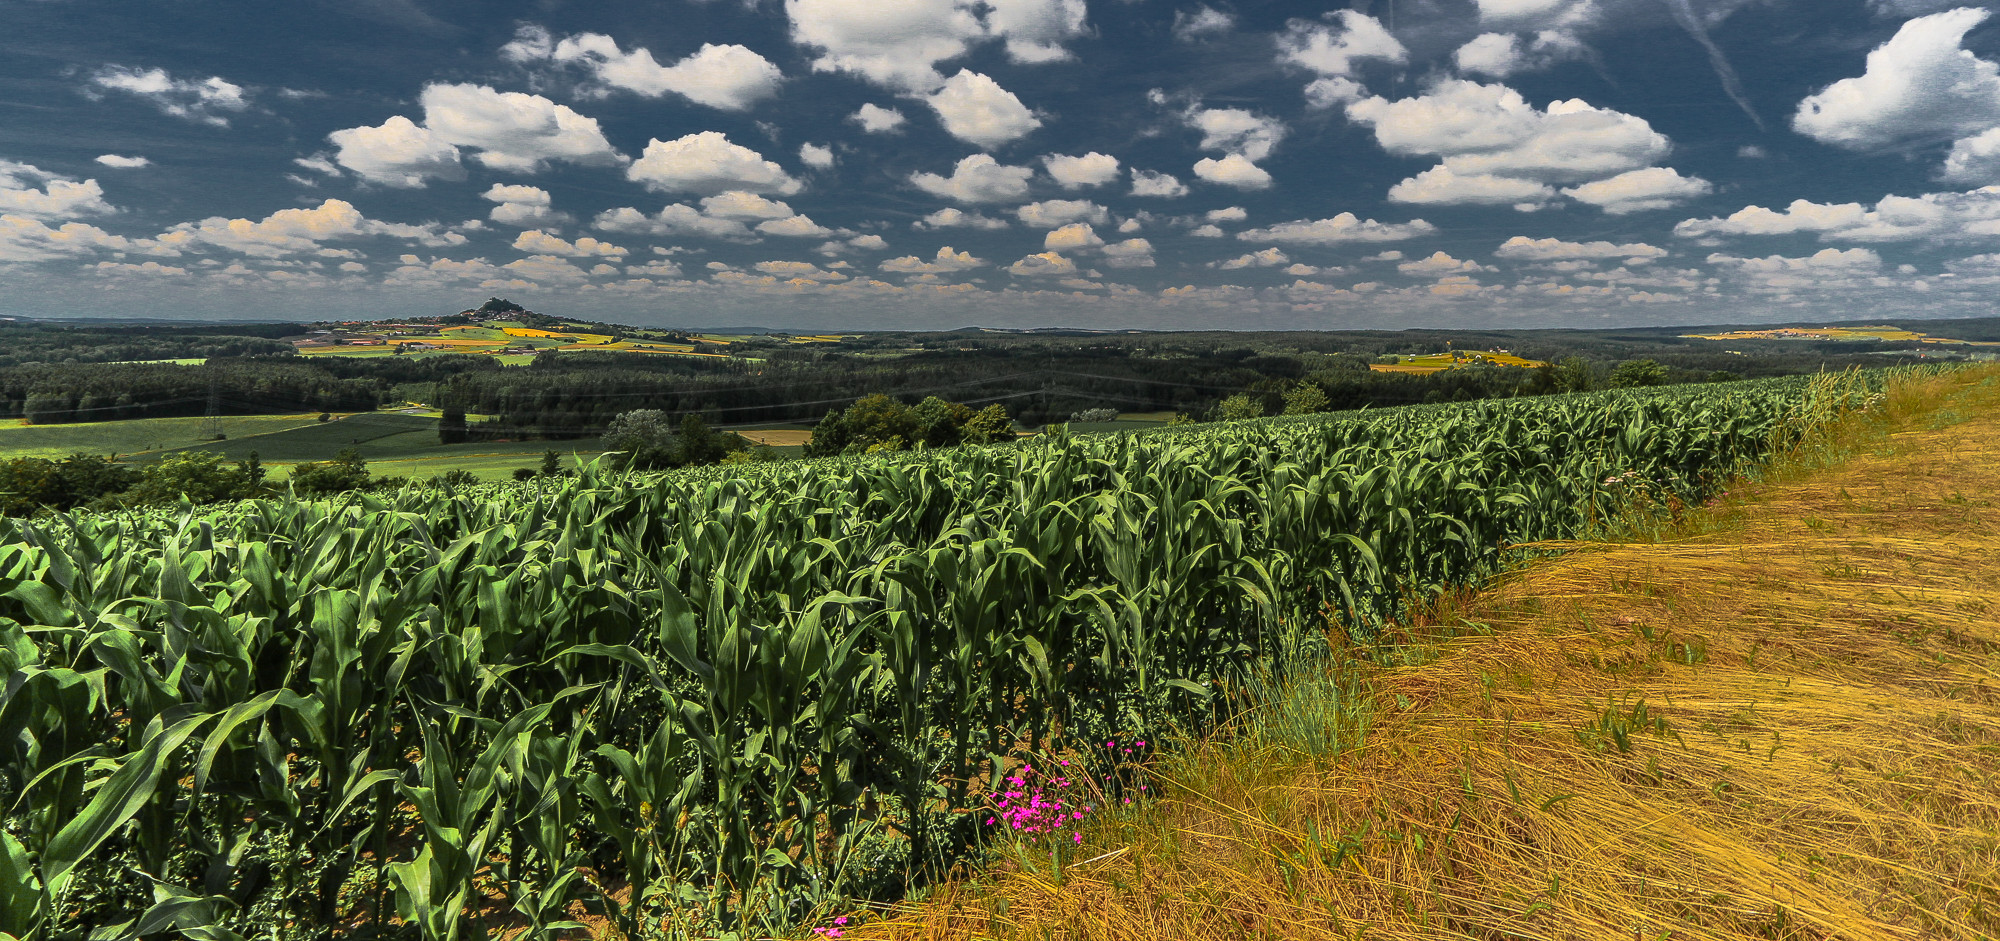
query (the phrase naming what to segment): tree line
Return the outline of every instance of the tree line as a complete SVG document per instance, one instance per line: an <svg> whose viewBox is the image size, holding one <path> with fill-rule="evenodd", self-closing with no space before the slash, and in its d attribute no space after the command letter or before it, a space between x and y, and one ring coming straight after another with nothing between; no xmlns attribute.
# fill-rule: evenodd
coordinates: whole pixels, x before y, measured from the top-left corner
<svg viewBox="0 0 2000 941"><path fill-rule="evenodd" d="M1605 385L1621 363L1645 361L1662 368L1667 383L1803 372L1852 364L1889 365L1896 357L1794 350L1742 355L1658 340L1593 338L1586 352L1516 348L1517 353L1563 364L1543 369L1473 366L1429 374L1370 372L1369 364L1401 347L1436 352L1430 332L1413 339L1371 334L1155 334L1034 338L942 335L870 337L829 348L769 344L754 357L683 357L648 354L544 352L525 367L505 367L489 356L365 357L229 356L196 365L110 363L0 367L0 417L47 423L228 414L361 411L411 401L490 418L467 430L469 437L573 439L601 436L617 416L638 409L701 415L724 425L807 422L875 393L913 404L933 395L976 408L1001 403L1019 423L1034 427L1091 408L1204 415L1230 396L1249 395L1275 414L1287 390L1304 381L1318 386L1333 410L1532 395ZM1660 351L1647 357L1602 355L1627 348Z"/></svg>

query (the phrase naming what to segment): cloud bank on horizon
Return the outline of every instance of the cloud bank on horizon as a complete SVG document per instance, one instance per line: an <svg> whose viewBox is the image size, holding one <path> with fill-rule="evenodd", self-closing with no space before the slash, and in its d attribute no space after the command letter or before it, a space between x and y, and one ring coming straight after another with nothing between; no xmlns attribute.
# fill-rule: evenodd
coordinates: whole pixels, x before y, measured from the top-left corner
<svg viewBox="0 0 2000 941"><path fill-rule="evenodd" d="M497 293L557 315L689 326L736 324L785 329L944 329L963 325L1164 328L1525 327L1991 315L2000 289L2000 24L1993 4L1900 0L1365 0L1325 14L1306 5L1100 0L682 0L588 5L456 0L310 0L278 10L227 0L190 12L71 0L14 7L0 62L0 99L12 104L0 160L0 315L303 319L442 314Z"/></svg>

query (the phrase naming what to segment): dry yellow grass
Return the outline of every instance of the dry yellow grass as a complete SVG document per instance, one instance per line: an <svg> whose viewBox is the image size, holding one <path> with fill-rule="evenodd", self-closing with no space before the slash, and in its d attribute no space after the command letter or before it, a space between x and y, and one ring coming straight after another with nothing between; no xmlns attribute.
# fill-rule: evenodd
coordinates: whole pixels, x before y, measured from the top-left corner
<svg viewBox="0 0 2000 941"><path fill-rule="evenodd" d="M749 429L734 432L752 443L773 446L800 446L810 442L812 434L811 430L791 429Z"/></svg>
<svg viewBox="0 0 2000 941"><path fill-rule="evenodd" d="M1105 822L1066 872L1011 864L847 932L847 939L1469 938L1586 939L1990 939L2000 935L2000 540L2000 375L1991 370L1896 388L1883 415L1842 429L1851 458L1741 493L1694 524L1705 531L1642 544L1571 545L1481 594L1440 607L1403 650L1408 666L1352 661L1334 667L1372 707L1364 745L1333 757L1311 757L1258 730L1197 745L1157 767L1161 798L1141 812Z"/></svg>

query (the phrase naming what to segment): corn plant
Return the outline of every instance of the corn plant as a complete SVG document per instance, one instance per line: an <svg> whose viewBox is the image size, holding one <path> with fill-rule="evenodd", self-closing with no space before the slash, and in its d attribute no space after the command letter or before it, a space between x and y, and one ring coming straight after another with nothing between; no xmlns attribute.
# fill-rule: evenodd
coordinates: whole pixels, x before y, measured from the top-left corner
<svg viewBox="0 0 2000 941"><path fill-rule="evenodd" d="M499 929L548 938L575 931L577 910L603 913L631 938L676 930L747 936L802 924L848 897L892 894L977 852L985 801L1024 757L1076 742L1141 739L1226 716L1246 690L1282 688L1290 665L1327 642L1371 643L1415 601L1495 572L1515 544L1583 535L1643 492L1693 506L1732 476L1868 400L1885 378L1869 374L1236 423L1103 438L1058 435L1007 446L633 476L597 472L512 486L0 521L0 932L25 941L180 932L192 937L315 937L347 924L370 936L452 939Z"/></svg>

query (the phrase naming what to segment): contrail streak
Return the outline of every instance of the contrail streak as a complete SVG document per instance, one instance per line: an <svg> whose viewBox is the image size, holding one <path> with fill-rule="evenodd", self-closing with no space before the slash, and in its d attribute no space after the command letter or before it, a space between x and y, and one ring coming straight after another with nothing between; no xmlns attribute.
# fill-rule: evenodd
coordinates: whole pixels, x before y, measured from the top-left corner
<svg viewBox="0 0 2000 941"><path fill-rule="evenodd" d="M1726 93L1745 113L1761 131L1769 130L1753 107L1745 92L1736 72L1721 50L1709 35L1699 16L1694 11L1689 0L1662 0L1686 31L1704 47Z"/></svg>

